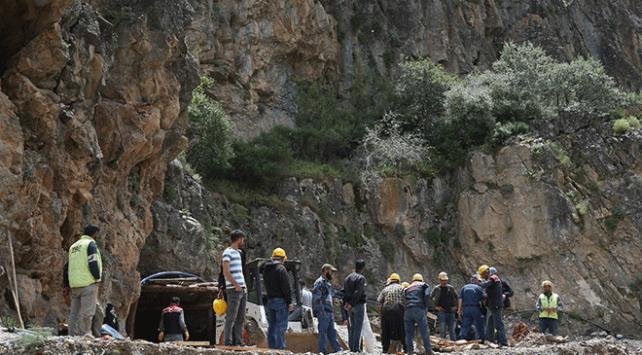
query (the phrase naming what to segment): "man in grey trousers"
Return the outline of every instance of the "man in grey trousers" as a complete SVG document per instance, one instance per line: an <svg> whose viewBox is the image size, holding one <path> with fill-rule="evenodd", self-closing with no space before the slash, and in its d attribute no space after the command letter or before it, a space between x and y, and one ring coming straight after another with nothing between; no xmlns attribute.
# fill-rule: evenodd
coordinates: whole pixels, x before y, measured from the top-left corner
<svg viewBox="0 0 642 355"><path fill-rule="evenodd" d="M225 279L225 286L228 306L224 326L225 345L232 346L244 346L242 335L244 325L246 308L247 294L245 281L243 272L241 251L245 242L245 234L240 230L233 230L230 235L230 246L224 250L222 259L223 265L223 272Z"/></svg>

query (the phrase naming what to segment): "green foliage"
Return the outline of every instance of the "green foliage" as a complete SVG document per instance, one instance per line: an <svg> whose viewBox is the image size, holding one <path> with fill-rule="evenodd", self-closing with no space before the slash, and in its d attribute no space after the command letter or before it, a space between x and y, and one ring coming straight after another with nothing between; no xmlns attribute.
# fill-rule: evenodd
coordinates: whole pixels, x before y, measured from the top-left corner
<svg viewBox="0 0 642 355"><path fill-rule="evenodd" d="M213 84L212 80L207 77L201 77L201 84L192 92L192 100L188 108L188 114L190 122L188 133L191 143L186 155L187 161L201 174L209 178L214 178L220 176L230 167L229 162L234 156L231 141L231 130L229 120L221 105L208 96L207 91Z"/></svg>
<svg viewBox="0 0 642 355"><path fill-rule="evenodd" d="M613 121L613 131L617 134L623 134L627 133L630 129L639 129L642 127L640 122L638 118L634 116L627 116L629 117L617 119Z"/></svg>
<svg viewBox="0 0 642 355"><path fill-rule="evenodd" d="M613 210L611 214L611 215L604 219L604 224L608 231L613 232L616 230L619 223L626 215L626 213L625 209L621 206L616 206Z"/></svg>
<svg viewBox="0 0 642 355"><path fill-rule="evenodd" d="M457 81L456 77L449 74L439 65L433 63L427 59L405 62L400 65L398 78L395 83L394 110L400 115L404 129L423 132L432 130L436 119L444 114L445 92Z"/></svg>
<svg viewBox="0 0 642 355"><path fill-rule="evenodd" d="M228 174L231 178L257 185L268 184L274 183L278 179L286 175L288 166L293 158L289 140L287 138L290 129L283 127L278 127L268 133L263 133L256 138L250 141L234 141L233 148L236 156L230 160L231 168Z"/></svg>
<svg viewBox="0 0 642 355"><path fill-rule="evenodd" d="M493 134L492 140L495 145L500 145L506 142L507 139L514 136L528 133L530 130L528 124L524 122L518 122L511 121L503 123L499 122L496 122Z"/></svg>
<svg viewBox="0 0 642 355"><path fill-rule="evenodd" d="M490 89L494 104L493 111L499 122L516 121L528 121L545 118L558 117L564 113L576 113L578 118L584 116L603 117L610 114L625 102L625 95L618 90L613 79L607 75L602 64L593 59L578 58L568 63L557 62L545 53L543 49L528 43L523 44L505 43L499 60L493 64L493 71L484 73L481 76Z"/></svg>

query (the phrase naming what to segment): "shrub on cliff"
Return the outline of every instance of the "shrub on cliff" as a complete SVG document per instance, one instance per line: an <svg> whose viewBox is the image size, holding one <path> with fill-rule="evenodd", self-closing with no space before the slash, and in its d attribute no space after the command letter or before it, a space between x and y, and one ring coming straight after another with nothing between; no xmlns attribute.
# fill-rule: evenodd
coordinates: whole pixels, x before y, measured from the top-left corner
<svg viewBox="0 0 642 355"><path fill-rule="evenodd" d="M539 119L558 117L563 113L578 113L575 117L604 117L610 114L624 102L625 95L617 88L614 80L605 71L601 63L593 59L577 58L567 63L559 62L548 56L542 48L527 42L523 44L505 43L499 60L494 63L491 71L480 74L480 78L488 84L493 100L493 112L499 122L518 121L526 122Z"/></svg>
<svg viewBox="0 0 642 355"><path fill-rule="evenodd" d="M188 114L190 122L188 133L190 144L186 154L188 163L202 175L209 178L214 178L222 175L230 166L229 161L234 155L231 142L231 133L230 122L221 105L207 94L207 90L212 84L211 78L203 77L200 84L192 93L192 100L188 108Z"/></svg>
<svg viewBox="0 0 642 355"><path fill-rule="evenodd" d="M439 65L433 63L427 59L402 63L399 68L399 75L395 82L394 110L399 114L399 119L405 131L414 131L429 132L434 128L435 120L444 114L445 92L457 81L456 77L448 73Z"/></svg>
<svg viewBox="0 0 642 355"><path fill-rule="evenodd" d="M271 131L264 133L249 141L236 141L233 145L235 155L230 161L230 166L226 177L256 185L269 184L273 183L287 174L289 165L292 161L293 155L288 137L290 133L290 129L283 127L277 127Z"/></svg>

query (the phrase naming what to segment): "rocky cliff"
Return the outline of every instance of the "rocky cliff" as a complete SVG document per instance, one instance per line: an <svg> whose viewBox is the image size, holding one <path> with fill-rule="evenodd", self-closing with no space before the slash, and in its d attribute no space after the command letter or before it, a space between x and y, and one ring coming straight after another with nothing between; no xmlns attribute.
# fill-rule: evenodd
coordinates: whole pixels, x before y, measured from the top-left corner
<svg viewBox="0 0 642 355"><path fill-rule="evenodd" d="M251 258L268 256L273 247L285 247L290 258L302 259L305 278L311 282L317 275L319 266L328 261L340 267L339 278L349 273L356 257L368 259L369 296L373 298L390 272L399 272L404 280L419 271L433 281L441 270L449 272L453 284L460 286L481 263L495 265L515 291L514 308L523 310L532 309L543 279L552 279L570 312L626 334L638 334L641 326L640 266L642 221L641 132L635 131L623 136L614 136L609 125L597 128L588 128L550 139L523 138L495 151L475 151L470 155L466 165L452 175L428 179L409 176L385 179L374 188L366 188L358 182L331 178L319 180L292 178L282 183L276 195L250 199L233 194L228 197L205 189L175 162L171 165L166 184L176 189L166 190L163 200L155 205L155 213L160 220L181 221L169 232L165 223L159 223L148 240L143 253L162 255L177 246L185 251L171 253L171 266L182 265L193 272L210 274L212 257L218 261L219 255L210 251L224 244L222 230L240 227L249 232L248 252Z"/></svg>
<svg viewBox="0 0 642 355"><path fill-rule="evenodd" d="M297 81L325 78L344 88L349 87L356 76L364 73L388 77L394 69L394 64L406 58L429 58L454 73L463 74L486 69L497 59L505 41L520 42L529 41L539 45L556 58L566 60L581 56L598 58L623 87L639 90L642 85L642 3L635 0L608 2L593 0L552 1L508 0L456 1L444 0L359 1L307 0L288 1L226 0L193 1L197 16L187 36L202 69L216 80L215 95L231 115L235 132L242 136L253 136L276 125L291 125L296 108L294 97Z"/></svg>
<svg viewBox="0 0 642 355"><path fill-rule="evenodd" d="M186 122L185 109L197 80L197 68L185 45L185 30L191 21L192 7L185 1L2 1L0 112L0 174L2 181L0 192L0 214L2 225L0 262L8 271L7 233L13 239L20 297L24 315L31 322L54 324L66 318L67 310L61 295L63 265L66 259L66 250L78 236L83 224L92 223L101 227L97 240L102 250L106 270L101 288L101 301L109 300L116 305L121 317L126 317L131 302L137 298L139 276L137 269L140 249L153 227L151 204L163 191L164 175L167 165L188 144L183 132ZM10 297L0 299L0 312L7 314ZM1 279L0 288L7 288L6 278Z"/></svg>
<svg viewBox="0 0 642 355"><path fill-rule="evenodd" d="M185 109L197 77L197 66L216 81L212 92L230 114L236 135L248 138L277 125L294 125L297 80L327 80L345 91L360 71L388 77L401 59L427 57L462 75L491 65L505 40L536 42L558 58L569 59L578 55L598 57L622 86L638 90L642 85L642 4L634 0L617 1L416 1L96 0L1 0L4 18L0 25L0 158L1 266L8 266L7 233L14 239L20 295L25 314L31 322L51 324L66 317L60 290L65 251L85 223L96 223L103 229L97 240L103 251L106 273L100 300L113 302L123 319L138 294L139 274L177 267L211 277L228 228L244 227L250 234L251 256L264 256L276 245L285 246L292 257L303 259L306 279L314 278L321 263L330 260L347 272L356 255L368 258L371 296L389 271L401 271L404 279L417 270L431 276L445 269L459 285L480 261L497 265L516 290L515 305L529 309L542 278L552 278L571 310L630 334L640 334L640 263L641 193L640 132L615 137L608 127L587 128L544 139L522 139L496 151L473 152L464 168L431 179L408 176L386 179L377 186L366 189L354 179L286 179L272 195L204 187L177 162L169 163L187 146ZM0 298L0 313L10 311L10 296ZM7 289L6 277L0 275L0 289Z"/></svg>

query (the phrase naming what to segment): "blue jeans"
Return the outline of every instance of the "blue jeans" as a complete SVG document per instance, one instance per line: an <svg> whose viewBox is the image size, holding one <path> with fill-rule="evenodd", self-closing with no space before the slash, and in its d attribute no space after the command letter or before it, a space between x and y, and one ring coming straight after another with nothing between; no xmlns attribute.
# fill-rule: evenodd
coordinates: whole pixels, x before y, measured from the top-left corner
<svg viewBox="0 0 642 355"><path fill-rule="evenodd" d="M288 304L284 298L270 298L268 300L266 309L268 324L268 346L272 349L286 349L285 335L288 327Z"/></svg>
<svg viewBox="0 0 642 355"><path fill-rule="evenodd" d="M431 345L429 335L427 320L426 309L419 307L412 307L406 309L404 313L406 352L409 353L413 353L414 349L413 339L415 332L415 324L418 328L423 340L424 349L426 353L431 353Z"/></svg>
<svg viewBox="0 0 642 355"><path fill-rule="evenodd" d="M438 317L440 326L440 338L446 338L446 333L448 332L450 339L454 341L456 340L455 329L455 312L442 312L444 311L438 313Z"/></svg>
<svg viewBox="0 0 642 355"><path fill-rule="evenodd" d="M349 346L351 352L360 352L361 334L362 329L363 325L365 312L364 308L364 304L359 304L352 307L349 313Z"/></svg>
<svg viewBox="0 0 642 355"><path fill-rule="evenodd" d="M328 353L327 349L328 341L332 347L331 352L338 352L342 350L342 348L338 341L336 332L334 319L332 315L324 316L318 317L318 338L319 352L324 354Z"/></svg>
<svg viewBox="0 0 642 355"><path fill-rule="evenodd" d="M462 326L460 332L459 339L473 340L469 337L471 325L474 325L476 330L477 336L480 340L485 340L484 325L484 319L481 313L481 310L479 306L464 306L463 310L462 321Z"/></svg>
<svg viewBox="0 0 642 355"><path fill-rule="evenodd" d="M240 291L236 291L233 289L227 289L226 291L228 306L225 320L224 329L225 345L234 346L239 346L243 345L243 340L242 336L245 319L247 295L244 290Z"/></svg>
<svg viewBox="0 0 642 355"><path fill-rule="evenodd" d="M552 335L557 335L558 324L558 320L557 319L542 317L543 318L539 318L539 328L541 333L544 334L546 330L549 330Z"/></svg>
<svg viewBox="0 0 642 355"><path fill-rule="evenodd" d="M487 310L486 335L486 339L490 341L496 342L501 345L507 345L507 341L505 331L503 320L503 307L492 308L488 307Z"/></svg>

